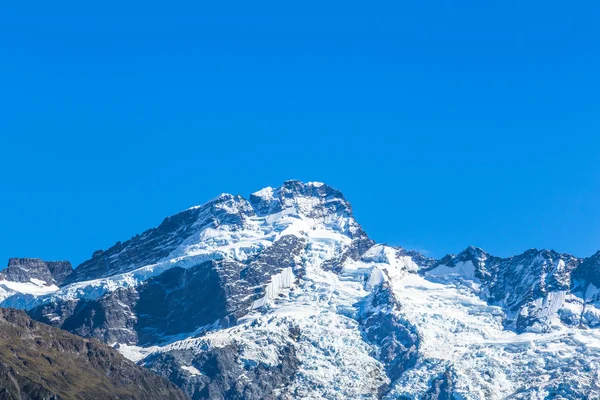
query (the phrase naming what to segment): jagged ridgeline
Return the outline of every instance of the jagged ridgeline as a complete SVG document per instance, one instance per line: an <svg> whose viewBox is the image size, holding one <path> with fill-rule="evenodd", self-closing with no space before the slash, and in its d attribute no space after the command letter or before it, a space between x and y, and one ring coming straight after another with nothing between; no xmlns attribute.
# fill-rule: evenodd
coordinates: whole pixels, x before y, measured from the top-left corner
<svg viewBox="0 0 600 400"><path fill-rule="evenodd" d="M13 261L0 280L1 306L25 309L32 318L86 338L93 338L108 344L129 359L178 385L191 399L263 399L268 398L361 399L495 399L598 398L600 350L600 254L584 259L547 250L530 250L514 257L499 258L474 247L438 260L404 249L372 242L354 218L351 206L340 192L322 183L289 181L278 188L266 188L246 197L224 194L207 203L167 218L158 226L94 255L75 269L37 261Z"/></svg>

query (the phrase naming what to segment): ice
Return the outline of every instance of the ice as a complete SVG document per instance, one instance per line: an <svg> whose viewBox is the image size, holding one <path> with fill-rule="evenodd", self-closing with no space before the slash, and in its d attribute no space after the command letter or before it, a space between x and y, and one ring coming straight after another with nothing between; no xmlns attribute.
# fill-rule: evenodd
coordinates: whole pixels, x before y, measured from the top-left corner
<svg viewBox="0 0 600 400"><path fill-rule="evenodd" d="M186 366L184 365L180 368L190 373L190 375L195 376L202 375L202 374L198 369L193 366Z"/></svg>
<svg viewBox="0 0 600 400"><path fill-rule="evenodd" d="M457 373L456 391L466 399L502 399L524 386L540 384L559 373L557 369L565 360L586 357L596 363L600 360L599 353L583 355L580 347L583 342L590 348L598 344L598 338L564 326L560 330L549 333L529 333L518 334L505 328L503 324L504 314L502 308L489 305L467 287L429 281L426 277L415 274L409 274L394 283L394 292L402 305L400 313L417 327L421 338L420 349L421 361L396 383L390 398L402 394L417 395L428 390L427 383L450 365ZM543 313L554 312L564 300L564 293L550 293L546 299L539 301ZM590 374L582 372L581 380L594 379ZM489 371L487 378L481 371Z"/></svg>
<svg viewBox="0 0 600 400"><path fill-rule="evenodd" d="M132 361L137 362L141 360L150 354L160 349L158 346L141 347L122 343L113 343L112 346L116 348L122 355Z"/></svg>
<svg viewBox="0 0 600 400"><path fill-rule="evenodd" d="M290 266L267 278L259 289L264 292L232 326L216 323L196 328L195 332L168 338L159 346L141 347L115 343L115 347L129 359L142 364L147 357L178 350L194 355L230 345L240 349L240 361L249 365L277 366L281 361L281 349L291 345L300 365L290 384L280 389L282 397L314 399L376 399L389 384L388 398L423 398L435 380L448 371L452 371L455 399L555 398L550 386L560 387L566 393L576 387L590 388L589 398L598 398L600 355L600 335L595 327L600 326L599 290L591 284L580 284L578 293L571 293L566 264L561 258L550 263L537 255L538 274L527 273L531 266L516 260L507 271L519 277L517 284L525 288L514 310L509 310L507 299L512 285L491 302L476 274L485 280L491 270L486 254L476 248L468 248L466 255L474 255L478 270L471 260L461 261L427 270L397 248L377 243L356 259L354 236L360 229L346 203L327 194L321 197L301 194L280 197L282 189L268 187L253 194L252 204L239 196L223 194L209 204L236 223L209 223L213 214L201 215L188 236L160 260L105 278L74 283L60 288L35 280L25 283L0 281L0 299L7 299L1 304L27 307L54 299L93 299L122 287L133 287L174 267L189 268L210 260L234 260L242 263L252 260L284 235L296 235L306 246L298 257L302 273L295 274ZM392 382L388 376L381 346L368 342L361 316L366 309L389 312L398 317L398 324L414 327L418 333L418 360ZM392 291L394 303L362 307L382 285ZM524 333L518 333L510 323L515 316L527 317L532 321ZM175 366L193 376L202 375L201 371L187 361ZM307 183L310 192L321 190L323 183ZM548 285L554 278L559 282L556 288Z"/></svg>
<svg viewBox="0 0 600 400"><path fill-rule="evenodd" d="M265 290L265 295L261 298L254 301L252 305L252 309L257 309L263 307L271 301L276 298L282 288L289 288L293 285L294 281L294 275L291 267L289 267L284 269L279 273L272 276L271 281L267 286Z"/></svg>
<svg viewBox="0 0 600 400"><path fill-rule="evenodd" d="M238 321L237 325L229 328L206 332L202 337L182 339L152 350L152 353L185 350L194 354L216 347L224 347L233 342L242 348L242 358L244 362L276 365L280 362L278 350L290 342L291 330L302 332L293 343L300 365L292 383L284 391L300 398L317 399L375 398L379 388L389 382L382 364L373 357L377 348L365 341L354 315L357 311L356 306L369 292L365 290L362 276L349 274L344 277L321 268L322 263L343 253L351 243L342 224L324 226L313 219L296 218L280 234L295 234L305 238L308 244L303 263L306 274L301 278L295 277L290 267L271 277L264 297L254 302L251 313ZM118 347L125 356L140 362L140 349L130 347ZM374 270L374 263L365 263L365 269ZM286 221L287 216L280 214L277 221Z"/></svg>
<svg viewBox="0 0 600 400"><path fill-rule="evenodd" d="M243 262L254 256L268 247L281 236L291 234L312 238L313 242L330 242L336 244L327 248L330 254L323 254L324 259L339 253L344 246L348 246L351 242L349 235L356 230L358 226L351 216L344 211L337 213L318 213L313 211L322 205L323 200L312 196L297 196L292 199L284 199L283 209L279 212L265 215L253 215L244 211L252 208L247 201L239 196L223 194L206 204L215 203L215 208L223 210L232 215L240 215L242 220L241 227L224 224L217 226L210 226L197 230L168 255L156 263L142 266L131 271L104 278L74 283L54 290L26 292L36 296L53 295L33 299L15 296L7 303L14 307L23 308L55 299L74 299L79 298L94 299L119 288L135 287L144 281L174 267L188 268L209 260L230 259ZM275 190L267 188L258 193L262 196L269 196ZM203 220L210 217L204 215L199 218Z"/></svg>
<svg viewBox="0 0 600 400"><path fill-rule="evenodd" d="M265 200L269 200L273 198L274 189L271 187L266 187L254 193L251 195L259 197Z"/></svg>
<svg viewBox="0 0 600 400"><path fill-rule="evenodd" d="M452 267L451 266L441 265L429 271L428 270L428 274L439 277L446 277L452 275L456 275L464 279L474 281L476 280L475 273L475 267L471 261L467 261L465 262L458 262L456 266Z"/></svg>
<svg viewBox="0 0 600 400"><path fill-rule="evenodd" d="M45 282L36 279L32 279L31 282L17 282L2 280L0 280L0 285L9 290L15 292L23 294L27 294L36 296L40 296L56 292L59 288L55 285L45 285Z"/></svg>

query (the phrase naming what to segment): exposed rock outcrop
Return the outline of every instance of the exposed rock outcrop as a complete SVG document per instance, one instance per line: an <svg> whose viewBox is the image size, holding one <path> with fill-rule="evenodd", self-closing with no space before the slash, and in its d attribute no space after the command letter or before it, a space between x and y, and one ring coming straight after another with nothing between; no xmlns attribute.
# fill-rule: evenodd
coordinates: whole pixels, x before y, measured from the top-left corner
<svg viewBox="0 0 600 400"><path fill-rule="evenodd" d="M7 266L4 270L0 271L0 280L4 280L16 282L29 282L33 279L43 282L47 285L61 285L73 270L70 262L66 261L46 261L36 258L10 258Z"/></svg>

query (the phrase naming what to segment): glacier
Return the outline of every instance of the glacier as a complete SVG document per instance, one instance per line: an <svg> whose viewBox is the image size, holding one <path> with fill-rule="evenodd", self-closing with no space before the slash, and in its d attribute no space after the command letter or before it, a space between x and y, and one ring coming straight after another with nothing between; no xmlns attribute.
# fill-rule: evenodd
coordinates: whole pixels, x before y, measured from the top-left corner
<svg viewBox="0 0 600 400"><path fill-rule="evenodd" d="M265 398L348 399L591 399L600 397L600 252L585 259L549 250L532 249L510 258L495 257L476 247L435 260L417 252L372 241L354 218L351 205L338 190L318 182L287 181L280 187L262 189L246 198L225 193L206 203L165 219L160 225L104 251L95 252L91 259L78 266L60 285L46 286L41 282L20 283L0 282L1 306L26 309L34 319L110 344L130 359L175 382L193 399L212 398L259 399Z"/></svg>

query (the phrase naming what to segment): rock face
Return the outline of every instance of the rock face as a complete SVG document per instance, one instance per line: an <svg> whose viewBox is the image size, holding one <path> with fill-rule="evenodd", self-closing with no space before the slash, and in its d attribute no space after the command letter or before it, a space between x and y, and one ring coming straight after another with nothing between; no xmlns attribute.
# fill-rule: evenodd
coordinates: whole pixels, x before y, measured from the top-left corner
<svg viewBox="0 0 600 400"><path fill-rule="evenodd" d="M401 306L398 302L389 284L385 282L375 288L371 295L367 297L361 306L362 310L359 321L364 331L365 338L371 343L376 344L379 350L378 358L386 367L387 375L393 383L407 370L414 366L418 359L419 335L416 327L406 320L397 312L397 308ZM381 393L387 392L387 387L383 387Z"/></svg>
<svg viewBox="0 0 600 400"><path fill-rule="evenodd" d="M347 399L463 399L599 398L598 373L600 358L600 252L586 260L549 250L531 250L509 258L495 257L476 247L436 260L411 250L374 243L354 218L350 204L340 192L322 183L289 181L277 188L265 188L245 198L227 194L167 218L157 227L95 254L55 286L40 288L32 284L0 286L1 305L24 308L32 318L81 336L108 343L129 359L174 382L192 399Z"/></svg>
<svg viewBox="0 0 600 400"><path fill-rule="evenodd" d="M454 375L450 369L448 369L439 377L432 380L431 387L427 392L423 398L425 400L452 400L454 391L454 383L455 379Z"/></svg>
<svg viewBox="0 0 600 400"><path fill-rule="evenodd" d="M272 277L289 268L299 276L302 274L301 266L295 259L303 250L305 243L302 239L290 235L281 237L263 252L244 263L224 260L208 261L189 268L174 267L157 276L151 278L134 288L123 288L110 292L95 300L76 300L49 302L32 309L28 313L35 319L85 337L91 337L110 343L153 345L167 340L174 335L189 334L215 323L225 327L234 324L238 318L244 316L255 302L261 301L267 295L268 285Z"/></svg>
<svg viewBox="0 0 600 400"><path fill-rule="evenodd" d="M129 289L118 289L94 300L69 300L58 302L50 302L29 310L28 313L32 318L52 326L61 328L75 334L88 338L93 338L108 343L136 343L138 338L133 328L138 320L132 310L139 297L134 288Z"/></svg>
<svg viewBox="0 0 600 400"><path fill-rule="evenodd" d="M160 375L167 377L187 392L192 399L216 399L220 398L258 400L279 398L279 394L286 384L290 384L298 370L299 362L295 354L295 348L291 344L279 348L277 356L278 362L274 365L268 365L263 363L253 364L246 364L241 357L243 350L239 345L229 344L223 347L213 349L196 354L192 354L185 350L175 350L168 353L158 353L149 357L145 361L145 366Z"/></svg>
<svg viewBox="0 0 600 400"><path fill-rule="evenodd" d="M105 251L95 251L92 258L78 266L64 284L80 281L100 278L122 273L150 264L154 263L167 256L187 239L207 228L224 225L234 228L241 228L243 216L251 216L255 213L246 200L239 196L224 195L202 206L189 209L174 216L166 218L159 226L134 237L124 243L118 242L112 247Z"/></svg>
<svg viewBox="0 0 600 400"><path fill-rule="evenodd" d="M426 272L428 276L439 277L445 279L457 277L464 281L477 284L477 291L488 303L500 305L506 310L506 326L521 332L536 330L548 330L552 320L562 308L563 313L569 311L562 306L567 302L580 302L578 294L581 289L575 281L580 277L590 283L596 274L593 265L595 256L583 261L571 255L548 250L531 249L522 254L507 258L493 257L477 247L470 247L457 255L449 255L437 262Z"/></svg>
<svg viewBox="0 0 600 400"><path fill-rule="evenodd" d="M12 309L0 309L0 399L110 399L114 398L127 399L186 399L185 395L171 383L137 366L123 357L115 350L98 342L85 339L31 320L24 312Z"/></svg>
<svg viewBox="0 0 600 400"><path fill-rule="evenodd" d="M6 269L0 271L0 280L5 280L15 282L30 282L32 278L38 280L48 285L60 285L71 274L73 270L70 262L66 261L45 261L35 258L10 258Z"/></svg>
<svg viewBox="0 0 600 400"><path fill-rule="evenodd" d="M600 288L600 251L599 251L590 257L585 259L580 263L578 265L573 274L574 278L581 281L586 288L593 284L596 288Z"/></svg>

